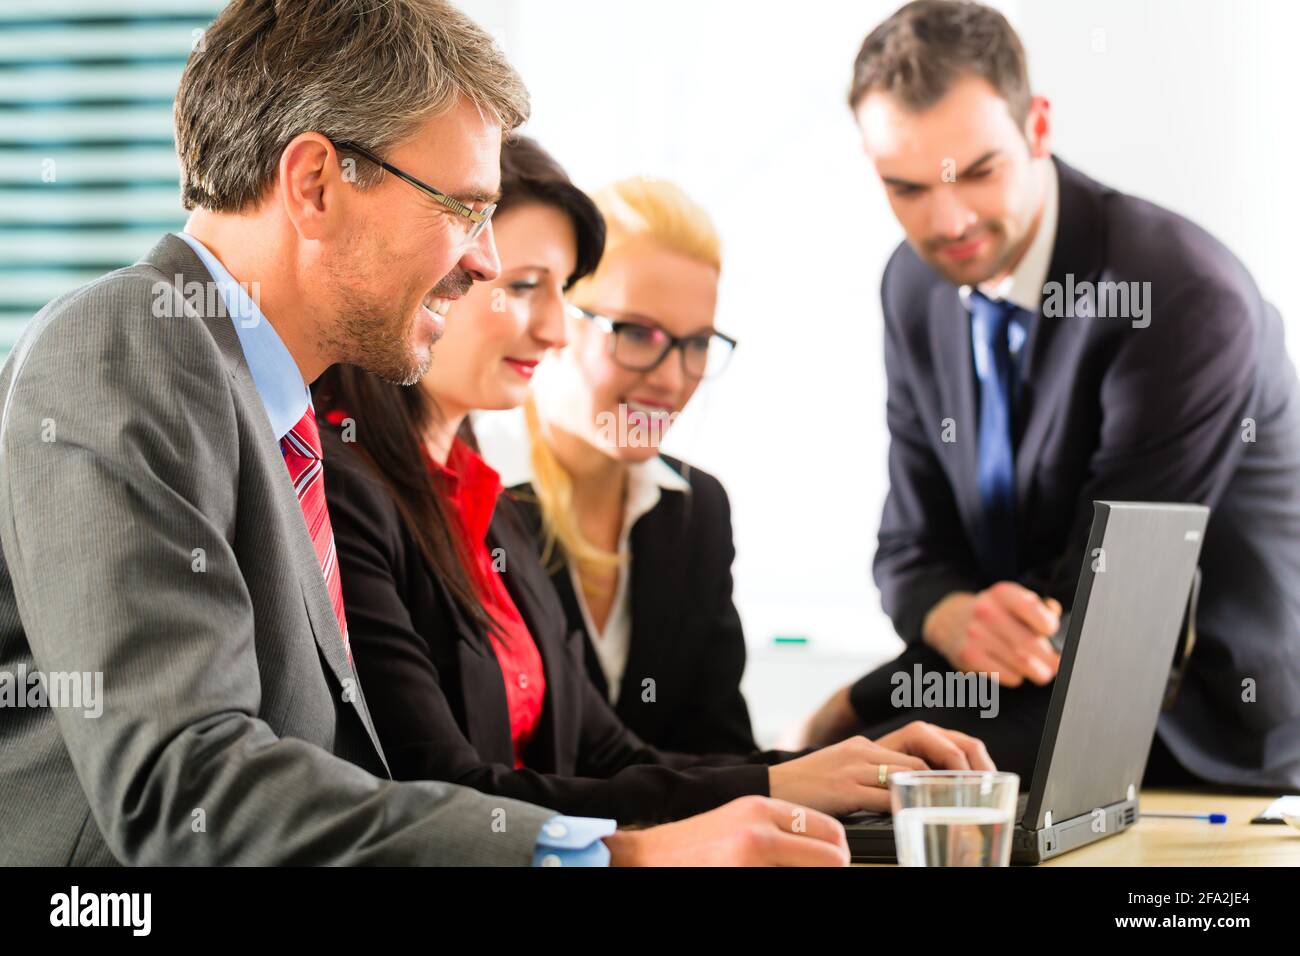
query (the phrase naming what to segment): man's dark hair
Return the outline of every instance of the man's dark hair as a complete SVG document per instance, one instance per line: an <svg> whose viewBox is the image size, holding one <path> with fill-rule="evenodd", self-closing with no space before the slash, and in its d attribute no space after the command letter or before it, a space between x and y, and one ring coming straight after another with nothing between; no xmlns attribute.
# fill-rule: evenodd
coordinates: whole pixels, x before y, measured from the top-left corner
<svg viewBox="0 0 1300 956"><path fill-rule="evenodd" d="M867 36L855 61L848 105L855 110L868 92L881 91L897 98L908 110L921 111L935 105L962 76L975 75L984 78L1007 102L1012 116L1022 127L1028 114L1031 97L1025 54L1019 38L1000 12L977 3L949 0L915 0L900 8Z"/></svg>

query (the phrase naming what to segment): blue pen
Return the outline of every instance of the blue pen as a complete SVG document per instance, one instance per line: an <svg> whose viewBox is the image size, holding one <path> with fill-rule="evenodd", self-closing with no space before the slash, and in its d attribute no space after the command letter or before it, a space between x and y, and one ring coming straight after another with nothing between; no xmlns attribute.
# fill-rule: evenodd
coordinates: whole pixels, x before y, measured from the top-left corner
<svg viewBox="0 0 1300 956"><path fill-rule="evenodd" d="M1228 815L1221 813L1198 814L1186 813L1155 813L1141 812L1142 817L1177 819L1206 820L1212 824L1226 824Z"/></svg>

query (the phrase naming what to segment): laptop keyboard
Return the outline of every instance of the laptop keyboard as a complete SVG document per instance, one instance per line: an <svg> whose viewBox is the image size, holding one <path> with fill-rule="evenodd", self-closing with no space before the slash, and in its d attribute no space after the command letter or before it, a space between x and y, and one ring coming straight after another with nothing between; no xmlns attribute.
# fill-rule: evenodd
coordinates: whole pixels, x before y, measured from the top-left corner
<svg viewBox="0 0 1300 956"><path fill-rule="evenodd" d="M866 812L864 811L842 819L844 824L867 829L892 829L892 816L888 813ZM1023 819L1029 796L1029 793L1022 793L1018 798L1014 820L1017 824Z"/></svg>

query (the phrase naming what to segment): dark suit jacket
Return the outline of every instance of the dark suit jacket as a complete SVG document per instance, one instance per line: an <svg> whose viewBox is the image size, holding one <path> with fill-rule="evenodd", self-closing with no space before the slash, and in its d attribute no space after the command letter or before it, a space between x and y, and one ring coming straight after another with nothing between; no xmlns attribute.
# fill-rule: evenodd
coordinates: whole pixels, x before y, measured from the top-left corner
<svg viewBox="0 0 1300 956"><path fill-rule="evenodd" d="M634 525L630 538L632 557L629 593L632 622L629 655L615 711L626 727L656 747L687 753L750 753L755 747L748 712L740 687L747 656L741 622L733 602L731 567L735 557L728 497L715 477L664 455L664 460L691 483L691 494L668 493ZM608 700L608 684L587 630L567 564L558 558L550 577L564 607L568 629L583 634L586 674ZM513 489L535 540L541 541L541 516L530 484ZM643 691L645 679L654 680L653 700Z"/></svg>
<svg viewBox="0 0 1300 956"><path fill-rule="evenodd" d="M1300 396L1278 313L1262 297L1246 269L1221 243L1194 224L1167 210L1100 185L1058 160L1060 211L1048 282L1150 282L1149 325L1140 329L1124 318L1036 316L1026 341L1015 420L1020 581L1070 607L1096 499L1199 502L1213 508L1203 547L1197 644L1174 709L1161 717L1158 732L1181 762L1205 779L1242 784L1300 787ZM953 287L904 244L894 252L883 278L890 485L873 569L886 609L903 639L916 642L927 610L950 591L976 591L990 584L972 548L981 512L977 478L977 395L968 318ZM956 441L943 441L945 419L954 424Z"/></svg>
<svg viewBox="0 0 1300 956"><path fill-rule="evenodd" d="M395 778L450 780L490 793L519 797L526 794L563 813L613 818L624 824L673 820L711 809L744 794L769 794L767 763L782 759L782 754L690 756L652 749L622 724L584 672L581 633L569 629L561 605L537 557L537 545L508 495L501 495L489 532L489 547L505 549L505 586L538 644L545 670L547 686L542 722L524 757L527 769L515 769L503 676L486 635L463 614L443 584L430 570L388 492L353 447L343 442L334 428L322 423L327 499L334 530L354 661L368 694L375 723Z"/></svg>

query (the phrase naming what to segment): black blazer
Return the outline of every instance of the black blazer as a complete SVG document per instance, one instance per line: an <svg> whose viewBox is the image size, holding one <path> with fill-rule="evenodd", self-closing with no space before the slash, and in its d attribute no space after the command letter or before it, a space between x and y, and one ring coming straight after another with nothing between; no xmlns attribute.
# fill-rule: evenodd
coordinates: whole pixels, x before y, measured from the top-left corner
<svg viewBox="0 0 1300 956"><path fill-rule="evenodd" d="M1183 764L1205 779L1242 784L1300 787L1300 390L1285 348L1280 316L1263 298L1245 267L1215 238L1175 213L1103 186L1058 160L1060 210L1049 283L1149 282L1149 326L1136 329L1128 318L1036 316L1026 340L1015 419L1020 582L1070 607L1096 499L1197 502L1213 508L1203 544L1197 642L1172 711L1161 715L1158 733ZM981 513L977 477L977 395L967 314L954 288L904 244L892 256L883 279L890 482L873 569L886 609L903 639L916 642L928 608L952 590L976 591L991 583L972 546ZM943 441L946 420L951 418L956 441Z"/></svg>
<svg viewBox="0 0 1300 956"><path fill-rule="evenodd" d="M326 494L336 542L352 652L383 748L395 778L445 780L541 805L567 814L613 818L622 824L662 822L703 812L744 794L768 795L768 763L783 759L785 754L691 756L656 750L622 725L584 673L580 632L570 632L558 599L537 559L537 547L507 494L500 498L489 532L489 547L505 549L505 584L538 645L548 682L542 720L524 758L528 769L515 769L503 677L487 636L464 615L426 563L389 494L355 450L341 440L336 429L321 422Z"/></svg>
<svg viewBox="0 0 1300 956"><path fill-rule="evenodd" d="M756 749L748 712L740 687L747 654L740 619L732 599L732 564L735 556L728 496L717 478L665 455L666 462L691 483L690 494L668 493L634 525L629 539L632 556L629 596L632 622L629 654L615 711L626 727L656 747L687 753L749 753ZM565 611L568 630L582 633L587 674L607 701L609 690L575 593L568 566L559 558L550 576ZM514 489L535 541L542 541L541 517L531 485L523 484Z"/></svg>

